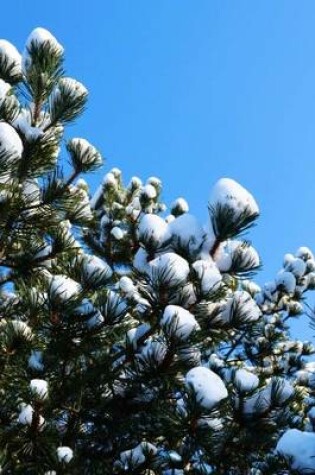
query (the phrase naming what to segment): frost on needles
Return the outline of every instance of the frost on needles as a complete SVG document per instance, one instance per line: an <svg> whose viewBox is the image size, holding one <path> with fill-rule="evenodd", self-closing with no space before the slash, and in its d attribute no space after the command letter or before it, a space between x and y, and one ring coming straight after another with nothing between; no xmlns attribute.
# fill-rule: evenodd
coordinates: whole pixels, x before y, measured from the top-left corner
<svg viewBox="0 0 315 475"><path fill-rule="evenodd" d="M43 28L36 28L27 39L22 55L7 40L0 40L0 344L0 456L1 474L162 474L267 475L315 472L314 417L315 363L308 357L315 353L311 343L296 341L290 335L288 322L304 313L307 292L315 288L315 261L311 250L303 246L294 254L286 254L279 273L261 288L252 280L260 265L259 254L243 234L257 221L259 209L254 197L238 183L226 177L216 182L210 195L208 223L204 225L190 212L188 203L180 196L168 208L161 200L162 182L152 176L145 182L134 176L126 186L118 168L107 171L94 196L90 196L88 184L81 175L95 170L102 165L102 155L86 138L68 137L67 126L82 114L89 92L79 81L64 75L64 48L52 34ZM61 170L66 156L72 168L67 176Z"/></svg>

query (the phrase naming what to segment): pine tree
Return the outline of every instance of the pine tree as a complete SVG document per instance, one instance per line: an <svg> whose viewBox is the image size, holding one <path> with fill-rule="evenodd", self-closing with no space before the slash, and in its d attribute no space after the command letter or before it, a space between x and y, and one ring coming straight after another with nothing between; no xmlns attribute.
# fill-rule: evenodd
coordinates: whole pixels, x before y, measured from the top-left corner
<svg viewBox="0 0 315 475"><path fill-rule="evenodd" d="M179 475L186 474L269 475L295 473L314 473L314 365L308 358L315 350L312 344L291 339L288 322L304 312L306 292L315 288L315 260L309 248L301 247L295 255L286 254L282 268L274 279L261 289L252 279L261 266L258 253L244 237L259 217L258 205L252 195L234 180L223 178L215 184L209 202L209 224L204 228L190 212L187 202L181 197L171 205L169 216L161 199L162 183L153 176L144 184L135 176L126 187L117 167L108 172L91 200L88 185L79 175L98 169L102 162L101 154L84 138L72 138L63 146L65 127L80 116L86 104L88 90L81 84L63 74L64 49L46 29L38 28L31 33L22 56L5 40L0 40L0 316L0 463L3 474L78 474ZM63 172L63 157L67 152L72 169L66 178ZM300 444L306 448L304 455L299 454Z"/></svg>

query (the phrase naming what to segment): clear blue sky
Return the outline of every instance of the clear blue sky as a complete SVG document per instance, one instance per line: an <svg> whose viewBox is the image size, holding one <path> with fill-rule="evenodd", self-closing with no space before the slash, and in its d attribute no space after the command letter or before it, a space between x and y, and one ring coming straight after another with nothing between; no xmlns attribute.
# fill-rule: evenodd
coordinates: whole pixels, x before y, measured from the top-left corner
<svg viewBox="0 0 315 475"><path fill-rule="evenodd" d="M305 244L315 250L315 4L313 0L236 0L53 0L12 0L1 5L1 35L22 49L27 36L34 27L42 26L50 30L66 48L66 67L68 74L82 81L90 91L89 106L83 118L68 131L68 136L83 136L99 147L108 160L103 172L114 166L122 168L127 181L133 174L145 178L151 175L159 176L164 181L164 198L168 202L179 196L187 197L193 212L206 222L208 196L213 183L222 175L234 178L254 193L262 212L258 227L249 235L263 258L264 270L260 279L271 279L280 266L283 254ZM313 332L303 323L294 329L305 338L311 338ZM100 176L89 180L93 190Z"/></svg>

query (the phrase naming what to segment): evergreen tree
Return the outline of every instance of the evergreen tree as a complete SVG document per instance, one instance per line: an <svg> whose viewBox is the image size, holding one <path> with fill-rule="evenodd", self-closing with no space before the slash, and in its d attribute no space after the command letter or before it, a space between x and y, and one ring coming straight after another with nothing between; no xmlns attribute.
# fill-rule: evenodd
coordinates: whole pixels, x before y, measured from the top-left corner
<svg viewBox="0 0 315 475"><path fill-rule="evenodd" d="M101 154L85 139L73 138L62 148L64 128L83 112L87 98L87 89L76 80L63 76L63 46L47 31L38 27L29 37L22 58L13 45L4 40L0 40L0 316L0 463L3 474L147 474L178 475L187 474L268 475L296 473L315 473L314 414L315 365L306 358L315 351L310 343L296 341L290 337L289 322L303 313L306 292L315 288L315 260L309 248L301 247L295 255L286 254L282 268L273 281L261 288L251 279L261 265L257 252L244 236L260 215L257 203L248 191L231 179L223 178L215 184L209 202L209 223L205 229L190 213L187 202L181 197L171 205L169 215L165 217L166 206L161 202L162 182L153 176L144 184L135 176L126 187L117 168L108 172L91 200L87 184L79 175L97 169L102 163ZM62 157L67 151L72 169L65 178L62 171Z"/></svg>

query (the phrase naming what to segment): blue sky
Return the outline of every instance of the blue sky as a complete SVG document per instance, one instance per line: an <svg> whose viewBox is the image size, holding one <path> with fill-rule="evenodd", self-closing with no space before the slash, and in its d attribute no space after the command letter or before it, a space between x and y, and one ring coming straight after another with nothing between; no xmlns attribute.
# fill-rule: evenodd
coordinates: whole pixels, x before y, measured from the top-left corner
<svg viewBox="0 0 315 475"><path fill-rule="evenodd" d="M103 173L114 165L121 168L127 181L133 174L145 178L151 175L159 176L164 181L164 200L169 203L178 196L184 196L190 203L191 211L205 222L207 218L207 202L212 185L222 175L234 178L253 192L261 207L261 216L258 227L249 235L263 259L264 269L258 281L271 279L280 266L284 253L294 251L302 244L315 248L315 2L290 0L224 0L54 0L53 4L42 0L12 0L1 5L1 35L22 49L27 36L34 27L42 26L50 30L66 48L66 72L84 83L90 91L89 105L84 117L66 132L68 136L83 136L100 148L107 160ZM293 327L302 337L310 339L313 333L304 322ZM89 181L93 190L101 176L93 176Z"/></svg>

